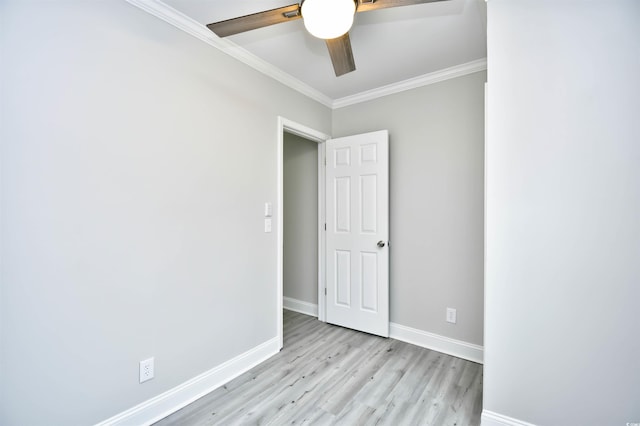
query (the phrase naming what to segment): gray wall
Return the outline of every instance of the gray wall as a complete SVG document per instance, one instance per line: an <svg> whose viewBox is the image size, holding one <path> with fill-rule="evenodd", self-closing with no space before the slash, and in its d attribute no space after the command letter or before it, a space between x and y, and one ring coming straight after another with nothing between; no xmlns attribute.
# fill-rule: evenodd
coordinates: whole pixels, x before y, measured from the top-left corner
<svg viewBox="0 0 640 426"><path fill-rule="evenodd" d="M283 277L283 296L314 304L318 303L318 148L318 143L285 132L284 139L284 158L283 167L284 177L283 181L284 189L284 254Z"/></svg>
<svg viewBox="0 0 640 426"><path fill-rule="evenodd" d="M263 233L263 205L267 200L277 206L277 115L329 134L330 110L125 2L20 2L3 2L1 33L2 60L1 101L2 196L1 377L2 401L0 423L4 425L92 424L128 409L277 336L276 232ZM154 355L156 378L138 385L138 361Z"/></svg>
<svg viewBox="0 0 640 426"><path fill-rule="evenodd" d="M333 114L333 136L337 137L388 128L390 134L390 313L392 322L479 345L483 343L483 261L484 85L487 73L481 72L335 110ZM445 321L446 307L457 308L458 322L455 326Z"/></svg>
<svg viewBox="0 0 640 426"><path fill-rule="evenodd" d="M640 60L640 2L635 0L602 2L559 0L492 0L488 2L488 59L489 67L487 169L487 258L484 409L540 425L623 425L640 420L640 322L638 304L640 300Z"/></svg>

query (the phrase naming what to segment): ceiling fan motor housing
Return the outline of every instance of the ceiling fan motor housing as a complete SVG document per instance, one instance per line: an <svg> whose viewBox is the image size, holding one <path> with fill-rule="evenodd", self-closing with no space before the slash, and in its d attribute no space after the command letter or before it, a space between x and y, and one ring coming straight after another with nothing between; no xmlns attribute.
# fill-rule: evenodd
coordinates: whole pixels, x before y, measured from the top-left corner
<svg viewBox="0 0 640 426"><path fill-rule="evenodd" d="M347 33L353 24L354 15L356 10L356 2L353 0L304 0L301 6L301 11L304 24L307 31L317 38L324 39L335 39Z"/></svg>

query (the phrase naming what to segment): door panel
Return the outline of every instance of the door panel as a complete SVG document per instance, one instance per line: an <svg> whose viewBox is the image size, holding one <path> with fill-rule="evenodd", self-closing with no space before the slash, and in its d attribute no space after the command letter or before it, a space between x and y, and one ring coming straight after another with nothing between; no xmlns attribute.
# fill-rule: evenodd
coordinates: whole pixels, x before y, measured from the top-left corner
<svg viewBox="0 0 640 426"><path fill-rule="evenodd" d="M378 310L377 298L378 293L377 264L377 253L361 253L362 277L362 289L361 287L362 295L362 309L376 313Z"/></svg>
<svg viewBox="0 0 640 426"><path fill-rule="evenodd" d="M326 316L327 322L387 337L389 330L389 294L388 265L389 261L388 188L388 131L380 131L365 134L329 140L326 147L327 163L326 177L327 227L327 295ZM385 242L382 247L377 246L379 241Z"/></svg>
<svg viewBox="0 0 640 426"><path fill-rule="evenodd" d="M351 179L348 177L339 177L335 179L335 199L334 204L335 228L335 232L344 233L350 233L351 213Z"/></svg>
<svg viewBox="0 0 640 426"><path fill-rule="evenodd" d="M335 277L335 295L336 297L335 304L343 306L347 308L351 306L351 254L349 251L341 250L335 250L335 268L336 272Z"/></svg>
<svg viewBox="0 0 640 426"><path fill-rule="evenodd" d="M361 233L371 233L375 234L377 229L377 175L367 175L365 176L360 176L360 215Z"/></svg>

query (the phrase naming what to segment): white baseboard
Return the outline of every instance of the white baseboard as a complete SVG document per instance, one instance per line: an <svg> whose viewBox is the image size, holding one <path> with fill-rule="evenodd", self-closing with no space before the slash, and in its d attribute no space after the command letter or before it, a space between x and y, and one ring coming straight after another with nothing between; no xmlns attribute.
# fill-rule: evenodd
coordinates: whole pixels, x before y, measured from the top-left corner
<svg viewBox="0 0 640 426"><path fill-rule="evenodd" d="M390 323L390 337L401 341L461 358L483 364L483 347L481 346L453 339L443 336L413 328L394 323ZM289 310L316 317L318 317L318 305L283 296L283 308Z"/></svg>
<svg viewBox="0 0 640 426"><path fill-rule="evenodd" d="M483 347L481 346L443 336L394 323L390 323L390 337L402 341L433 350L478 363L483 364Z"/></svg>
<svg viewBox="0 0 640 426"><path fill-rule="evenodd" d="M283 297L283 308L289 310L316 317L318 317L318 305L303 301L287 297Z"/></svg>
<svg viewBox="0 0 640 426"><path fill-rule="evenodd" d="M279 352L279 338L275 337L226 362L163 393L104 421L96 426L129 425L149 425L171 414L235 378Z"/></svg>
<svg viewBox="0 0 640 426"><path fill-rule="evenodd" d="M535 426L533 424L516 419L506 416L487 410L483 410L481 417L481 426Z"/></svg>

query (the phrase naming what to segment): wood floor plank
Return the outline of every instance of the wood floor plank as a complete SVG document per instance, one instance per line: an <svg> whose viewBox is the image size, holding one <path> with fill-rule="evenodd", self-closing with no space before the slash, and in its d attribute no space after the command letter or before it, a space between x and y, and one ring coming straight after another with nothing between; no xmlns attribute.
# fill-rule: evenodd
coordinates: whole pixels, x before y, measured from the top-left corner
<svg viewBox="0 0 640 426"><path fill-rule="evenodd" d="M470 426L479 425L482 406L482 366L474 363L391 339L387 339L319 322L315 318L290 311L284 311L284 349L266 361L179 411L155 424L159 426L180 425L244 425L248 424L271 425L293 424L316 425L445 425Z"/></svg>

